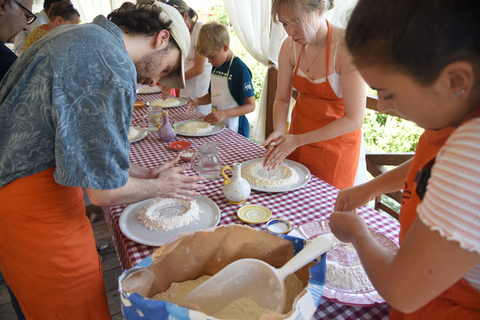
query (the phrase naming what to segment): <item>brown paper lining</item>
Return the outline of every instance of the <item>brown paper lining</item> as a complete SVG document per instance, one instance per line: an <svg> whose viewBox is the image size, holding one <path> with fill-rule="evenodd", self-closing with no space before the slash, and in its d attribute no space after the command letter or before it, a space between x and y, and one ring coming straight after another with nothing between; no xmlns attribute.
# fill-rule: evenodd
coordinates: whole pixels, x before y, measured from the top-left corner
<svg viewBox="0 0 480 320"><path fill-rule="evenodd" d="M253 258L261 260L277 268L282 266L293 257L293 244L289 241L269 233L255 230L247 226L237 225L221 226L214 229L187 234L175 239L156 250L152 256L153 262L148 268L141 268L126 277L122 284L123 293L137 293L145 297L149 298L158 293L166 291L172 282L180 282L196 279L204 275L213 275L232 262L244 258ZM295 273L306 287L309 279L309 269L314 263L310 263Z"/></svg>

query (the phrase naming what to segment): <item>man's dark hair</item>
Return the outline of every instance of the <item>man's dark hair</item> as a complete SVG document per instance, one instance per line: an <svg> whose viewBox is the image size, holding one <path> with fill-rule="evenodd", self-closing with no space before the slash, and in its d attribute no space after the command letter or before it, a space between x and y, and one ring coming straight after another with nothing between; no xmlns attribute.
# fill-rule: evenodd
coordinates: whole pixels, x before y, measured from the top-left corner
<svg viewBox="0 0 480 320"><path fill-rule="evenodd" d="M121 28L124 32L136 35L141 35L152 36L164 29L170 31L171 19L164 24L159 18L159 16L162 11L161 7L154 5L155 0L141 0L136 4L128 2L123 3L121 7L115 10L107 16L107 18Z"/></svg>

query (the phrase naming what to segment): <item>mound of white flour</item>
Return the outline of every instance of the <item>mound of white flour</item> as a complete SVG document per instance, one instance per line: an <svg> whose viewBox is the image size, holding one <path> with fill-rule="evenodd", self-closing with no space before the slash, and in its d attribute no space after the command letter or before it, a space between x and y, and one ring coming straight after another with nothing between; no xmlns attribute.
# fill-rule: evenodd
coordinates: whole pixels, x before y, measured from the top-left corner
<svg viewBox="0 0 480 320"><path fill-rule="evenodd" d="M160 99L149 103L150 106L171 107L174 107L180 105L181 103L182 102L178 100L173 98L168 98L164 100Z"/></svg>
<svg viewBox="0 0 480 320"><path fill-rule="evenodd" d="M186 123L179 128L180 131L188 133L197 133L195 134L201 133L205 133L209 132L213 130L214 126L206 122L196 121L191 121Z"/></svg>
<svg viewBox="0 0 480 320"><path fill-rule="evenodd" d="M145 227L151 230L162 230L166 231L179 228L187 225L199 219L199 206L195 200L189 201L179 199L167 198L163 198L146 205L140 212L137 218Z"/></svg>
<svg viewBox="0 0 480 320"><path fill-rule="evenodd" d="M359 292L372 291L374 288L367 276L354 247L351 243L344 243L339 240L332 234L332 246L327 255L327 259L326 282L332 286Z"/></svg>
<svg viewBox="0 0 480 320"><path fill-rule="evenodd" d="M247 180L251 184L259 187L266 188L276 188L283 187L295 184L299 179L298 173L287 165L282 165L272 170L268 170L264 168L262 162L257 162L248 166L242 170L242 177Z"/></svg>

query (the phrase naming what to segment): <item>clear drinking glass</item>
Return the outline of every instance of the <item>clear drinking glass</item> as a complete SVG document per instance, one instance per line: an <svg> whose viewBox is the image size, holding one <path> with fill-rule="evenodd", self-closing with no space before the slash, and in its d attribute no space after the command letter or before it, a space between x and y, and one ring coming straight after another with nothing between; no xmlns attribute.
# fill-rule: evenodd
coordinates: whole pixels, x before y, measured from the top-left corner
<svg viewBox="0 0 480 320"><path fill-rule="evenodd" d="M156 121L155 122L155 117L160 116L162 116L163 109L159 106L148 106L147 109L147 113L144 117L144 122L143 120L144 126L142 127L146 128L151 131L158 131L158 125ZM161 122L161 119L158 120Z"/></svg>
<svg viewBox="0 0 480 320"><path fill-rule="evenodd" d="M191 161L192 168L198 171L201 176L208 180L213 180L220 176L221 172L221 162L218 153L219 142L213 141L215 142L208 142L203 144L199 147L199 151L193 154Z"/></svg>

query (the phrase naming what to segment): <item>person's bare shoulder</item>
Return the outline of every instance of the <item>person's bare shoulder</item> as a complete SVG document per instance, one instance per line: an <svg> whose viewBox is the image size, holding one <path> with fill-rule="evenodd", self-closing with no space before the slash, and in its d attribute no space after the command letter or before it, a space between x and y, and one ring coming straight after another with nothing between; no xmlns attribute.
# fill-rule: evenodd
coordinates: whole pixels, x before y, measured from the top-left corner
<svg viewBox="0 0 480 320"><path fill-rule="evenodd" d="M281 52L281 54L285 56L288 60L290 63L293 67L296 63L296 59L301 49L301 45L296 44L292 39L293 38L287 37L284 41L282 45Z"/></svg>

